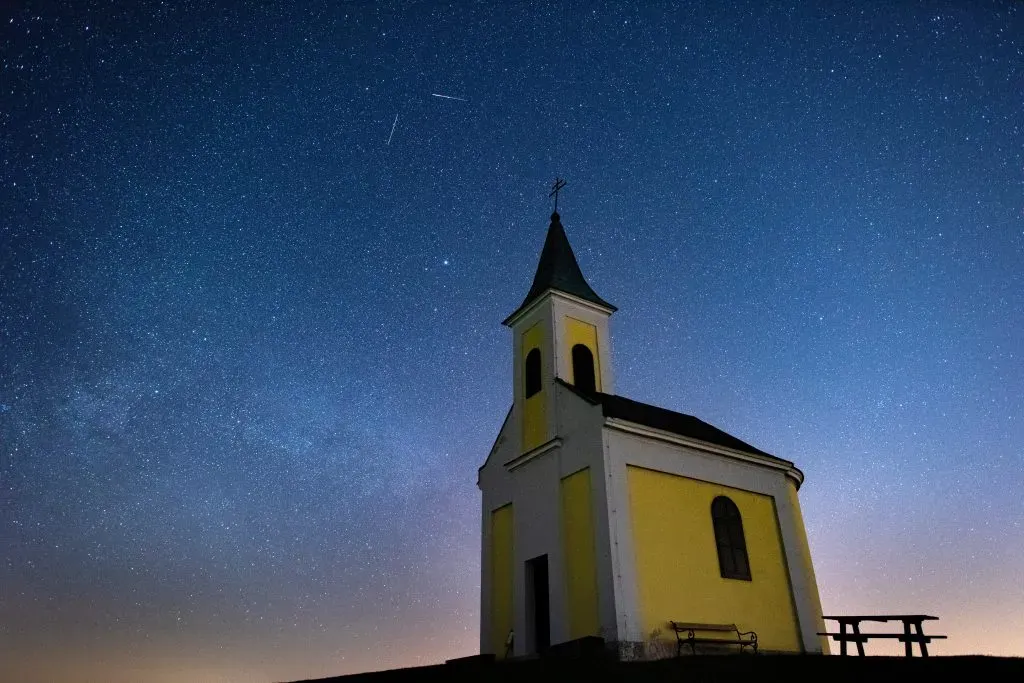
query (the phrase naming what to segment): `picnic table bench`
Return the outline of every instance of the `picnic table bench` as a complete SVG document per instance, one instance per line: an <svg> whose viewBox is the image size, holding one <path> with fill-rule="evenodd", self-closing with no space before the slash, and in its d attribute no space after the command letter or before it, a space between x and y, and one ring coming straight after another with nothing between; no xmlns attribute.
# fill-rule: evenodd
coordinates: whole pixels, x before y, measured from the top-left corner
<svg viewBox="0 0 1024 683"><path fill-rule="evenodd" d="M928 657L927 643L937 639L946 639L946 635L924 635L922 623L928 620L938 620L938 617L927 615L844 615L842 616L823 616L825 620L836 621L839 625L839 632L818 632L818 635L827 636L840 643L840 655L847 656L847 643L855 643L860 656L865 656L864 643L873 638L884 639L895 639L904 643L906 657L913 657L912 644L918 643L922 657ZM861 633L860 628L861 622L889 622L892 621L903 621L903 633Z"/></svg>
<svg viewBox="0 0 1024 683"><path fill-rule="evenodd" d="M677 641L677 656L680 656L684 644L689 644L693 653L696 654L696 647L697 643L716 644L736 644L740 646L740 653L746 647L751 647L756 655L757 651L757 634L753 631L743 632L734 624L691 623L670 621L670 627L675 633ZM686 638L682 637L685 632Z"/></svg>

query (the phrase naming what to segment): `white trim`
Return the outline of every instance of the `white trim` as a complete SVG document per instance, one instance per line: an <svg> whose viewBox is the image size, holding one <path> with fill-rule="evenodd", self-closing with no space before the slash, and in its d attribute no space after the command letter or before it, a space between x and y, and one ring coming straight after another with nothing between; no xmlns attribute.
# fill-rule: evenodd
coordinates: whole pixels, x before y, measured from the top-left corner
<svg viewBox="0 0 1024 683"><path fill-rule="evenodd" d="M611 566L613 585L615 620L614 640L618 642L639 642L644 639L640 629L639 593L628 486L626 472L626 458L614 449L602 429L602 454L606 475L607 494L605 503L609 520L608 531L611 549Z"/></svg>
<svg viewBox="0 0 1024 683"><path fill-rule="evenodd" d="M803 473L791 463L787 461L779 461L761 456L713 444L701 440L681 436L673 433L617 418L609 417L605 419L605 425L612 429L678 445L684 446L764 466L784 472L787 476L795 481L798 487L802 484L804 477Z"/></svg>
<svg viewBox="0 0 1024 683"><path fill-rule="evenodd" d="M535 448L505 463L504 466L507 470L512 471L541 456L548 452L558 448L562 445L562 438L556 437Z"/></svg>
<svg viewBox="0 0 1024 683"><path fill-rule="evenodd" d="M609 316L615 312L614 310L560 290L549 287L543 292L528 306L522 310L508 317L502 324L509 327L513 326L523 317L529 314L533 309L550 296L563 298L577 304Z"/></svg>
<svg viewBox="0 0 1024 683"><path fill-rule="evenodd" d="M491 517L492 511L487 508L488 501L486 491L483 496L483 502L481 514L481 570L480 593L481 604L480 621L480 653L492 653L492 614L491 593L492 589L491 542Z"/></svg>
<svg viewBox="0 0 1024 683"><path fill-rule="evenodd" d="M515 406L513 404L509 409L495 438L491 448L483 464L478 468L477 485L481 489L480 477L481 473L488 463L490 459L499 448L507 426L512 415L513 410Z"/></svg>

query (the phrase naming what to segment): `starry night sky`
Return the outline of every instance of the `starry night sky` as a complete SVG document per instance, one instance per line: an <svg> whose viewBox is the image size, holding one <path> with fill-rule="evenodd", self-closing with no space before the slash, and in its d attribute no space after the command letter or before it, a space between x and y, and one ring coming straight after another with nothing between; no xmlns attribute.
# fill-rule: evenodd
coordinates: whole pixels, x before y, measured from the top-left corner
<svg viewBox="0 0 1024 683"><path fill-rule="evenodd" d="M1024 12L1019 2L956 3L561 3L305 2L302 7L190 2L5 2L0 18L0 679L73 681L282 680L433 662L478 651L479 513L476 476L511 401L511 334L499 324L528 290L551 210L546 190L557 174L569 179L559 210L584 272L598 293L621 308L611 321L618 393L702 418L805 470L801 495L825 612L908 611L938 614L941 653L1024 654L1024 467Z"/></svg>

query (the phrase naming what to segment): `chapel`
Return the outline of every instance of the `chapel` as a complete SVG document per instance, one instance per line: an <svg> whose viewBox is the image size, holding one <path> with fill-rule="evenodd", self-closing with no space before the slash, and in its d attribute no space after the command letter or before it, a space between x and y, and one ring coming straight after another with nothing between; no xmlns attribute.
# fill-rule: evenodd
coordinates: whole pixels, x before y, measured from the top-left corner
<svg viewBox="0 0 1024 683"><path fill-rule="evenodd" d="M584 279L555 206L531 287L521 305L502 323L512 330L513 401L477 480L482 496L481 652L500 658L531 655L589 636L598 636L621 658L650 658L674 651L676 635L669 622L734 624L744 632L756 632L760 652L827 653L820 601L798 497L804 475L793 462L771 455L695 417L616 395L608 320L617 308L599 296Z"/></svg>

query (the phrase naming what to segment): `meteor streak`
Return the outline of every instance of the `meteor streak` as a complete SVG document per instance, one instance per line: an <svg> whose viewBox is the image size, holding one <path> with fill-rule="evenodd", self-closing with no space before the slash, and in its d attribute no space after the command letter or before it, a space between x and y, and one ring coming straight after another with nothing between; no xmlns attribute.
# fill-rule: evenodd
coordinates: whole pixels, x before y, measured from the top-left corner
<svg viewBox="0 0 1024 683"><path fill-rule="evenodd" d="M465 102L469 100L463 98L441 94L432 93L431 95L435 97L449 99Z"/></svg>
<svg viewBox="0 0 1024 683"><path fill-rule="evenodd" d="M398 115L396 112L396 116L393 123L393 127L392 128L388 139L386 145L389 146L395 130L395 128L397 124Z"/></svg>

